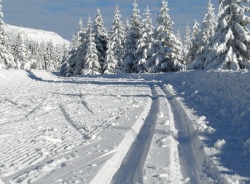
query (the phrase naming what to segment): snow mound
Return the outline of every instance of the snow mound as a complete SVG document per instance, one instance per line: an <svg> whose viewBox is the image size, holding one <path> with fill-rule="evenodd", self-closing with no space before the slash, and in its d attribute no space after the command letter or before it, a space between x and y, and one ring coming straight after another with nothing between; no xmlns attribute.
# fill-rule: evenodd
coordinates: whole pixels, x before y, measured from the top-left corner
<svg viewBox="0 0 250 184"><path fill-rule="evenodd" d="M36 41L40 43L42 42L46 42L53 41L51 42L55 45L69 45L69 41L63 38L56 33L47 31L34 29L30 28L19 27L11 25L5 24L4 27L6 34L6 35L11 38L15 37L19 33L21 34L23 38L28 38L28 39Z"/></svg>

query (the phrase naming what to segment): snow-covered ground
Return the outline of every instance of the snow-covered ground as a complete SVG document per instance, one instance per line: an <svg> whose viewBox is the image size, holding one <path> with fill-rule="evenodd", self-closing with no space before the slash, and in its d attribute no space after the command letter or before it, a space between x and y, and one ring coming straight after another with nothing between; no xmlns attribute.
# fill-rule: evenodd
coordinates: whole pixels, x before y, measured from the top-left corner
<svg viewBox="0 0 250 184"><path fill-rule="evenodd" d="M71 43L60 36L56 33L42 30L40 30L29 28L20 27L7 24L5 24L4 27L6 34L9 38L15 38L19 32L24 40L26 37L27 39L38 42L39 43L45 42L46 43L50 41L55 45L63 45L65 44L67 46Z"/></svg>
<svg viewBox="0 0 250 184"><path fill-rule="evenodd" d="M0 183L77 183L106 184L140 183L151 184L162 183L179 184L250 183L250 173L250 72L211 72L198 71L175 73L139 75L108 75L68 78L58 77L45 71L0 70Z"/></svg>

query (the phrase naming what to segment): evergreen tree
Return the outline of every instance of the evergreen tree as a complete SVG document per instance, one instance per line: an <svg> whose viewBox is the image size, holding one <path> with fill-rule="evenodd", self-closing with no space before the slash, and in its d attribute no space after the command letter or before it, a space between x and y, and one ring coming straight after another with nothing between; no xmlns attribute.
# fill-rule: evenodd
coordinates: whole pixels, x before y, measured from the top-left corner
<svg viewBox="0 0 250 184"><path fill-rule="evenodd" d="M57 61L55 53L56 53L55 50L55 49L51 40L50 41L46 43L45 61L45 69L48 70L53 71L57 71L58 69L59 63Z"/></svg>
<svg viewBox="0 0 250 184"><path fill-rule="evenodd" d="M217 22L218 20L216 15L214 11L213 5L210 0L208 4L208 11L205 15L202 26L202 29L201 42L200 46L204 48L211 42L211 38L214 36L216 25L217 27Z"/></svg>
<svg viewBox="0 0 250 184"><path fill-rule="evenodd" d="M152 20L150 17L150 11L148 7L147 8L144 14L145 18L142 21L142 27L141 31L142 31L141 35L142 35L140 39L139 39L136 59L133 66L133 71L135 71L141 73L146 71L145 65L148 58L148 51L150 47L151 49L151 44L152 44L154 40L153 35L154 37L154 28L152 24Z"/></svg>
<svg viewBox="0 0 250 184"><path fill-rule="evenodd" d="M168 4L166 0L162 0L162 5L157 19L156 38L154 43L153 44L149 53L150 57L147 61L146 65L148 72L159 72L176 71L181 69L182 68L182 64L180 63L179 59L176 58L176 53L180 51L175 49L179 49L175 46L176 44L176 38L172 31L173 22L169 14Z"/></svg>
<svg viewBox="0 0 250 184"><path fill-rule="evenodd" d="M127 32L128 33L131 27L129 18L127 18L125 22L125 37Z"/></svg>
<svg viewBox="0 0 250 184"><path fill-rule="evenodd" d="M172 38L170 44L171 48L170 59L173 64L173 70L170 71L184 70L185 69L183 53L183 45L181 39L180 32L178 31L176 36L174 35L172 35Z"/></svg>
<svg viewBox="0 0 250 184"><path fill-rule="evenodd" d="M200 33L201 34L200 26L197 20L194 20L193 27L193 29L191 39L192 44L190 45L192 45L190 49L188 54L189 56L188 55L189 61L188 60L186 64L190 64L189 63L194 61L195 60L197 56L196 54L199 48L200 48L200 44L199 43L201 39Z"/></svg>
<svg viewBox="0 0 250 184"><path fill-rule="evenodd" d="M78 31L73 35L72 40L70 45L70 49L72 50L76 50L85 40L86 42L86 31L83 26L83 22L81 17L78 23Z"/></svg>
<svg viewBox="0 0 250 184"><path fill-rule="evenodd" d="M139 15L140 11L138 8L138 5L136 1L133 4L133 12L131 16L130 23L130 25L126 34L125 42L124 47L125 51L123 64L123 68L124 72L130 73L128 72L133 72L132 67L133 69L133 62L134 62L136 58L136 54L138 42L141 37L141 25L140 20L141 16Z"/></svg>
<svg viewBox="0 0 250 184"><path fill-rule="evenodd" d="M84 67L84 60L86 52L87 43L87 39L89 32L89 30L92 30L92 24L91 19L89 16L88 22L87 29L84 29L81 17L78 24L79 25L78 30L78 32L74 34L69 51L63 56L63 63L61 67L60 72L61 74L68 77L77 75L81 75Z"/></svg>
<svg viewBox="0 0 250 184"><path fill-rule="evenodd" d="M16 63L16 67L19 69L29 69L28 63L26 63L27 61L27 50L25 45L23 41L20 33L18 33L16 38L12 49L15 63Z"/></svg>
<svg viewBox="0 0 250 184"><path fill-rule="evenodd" d="M92 33L92 29L89 25L88 28L88 38L87 43L86 54L84 60L84 67L82 71L82 74L87 75L100 74L101 72L101 66L99 62L98 55L98 51L96 47Z"/></svg>
<svg viewBox="0 0 250 184"><path fill-rule="evenodd" d="M190 57L189 52L192 46L192 43L190 34L191 30L190 32L190 28L187 24L185 32L185 37L183 47L183 52L185 64L189 63L190 59Z"/></svg>
<svg viewBox="0 0 250 184"><path fill-rule="evenodd" d="M31 40L27 39L24 43L26 44L27 50L27 60L30 64L29 69L38 69L38 63L37 65L38 61L37 59L38 51L37 53L39 45L37 44L38 43Z"/></svg>
<svg viewBox="0 0 250 184"><path fill-rule="evenodd" d="M40 44L39 49L38 55L39 61L40 65L39 63L40 68L38 69L46 69L46 63L45 65L46 55L46 44L43 40Z"/></svg>
<svg viewBox="0 0 250 184"><path fill-rule="evenodd" d="M103 67L104 62L105 58L105 56L107 48L107 42L108 38L106 28L104 26L104 22L101 13L100 9L97 9L97 14L94 22L94 26L93 33L95 38L95 42L98 53L99 62L101 67Z"/></svg>
<svg viewBox="0 0 250 184"><path fill-rule="evenodd" d="M237 71L237 70L246 68L249 69L250 65L249 59L250 59L249 45L250 39L249 29L247 27L250 21L250 18L246 14L250 9L250 8L245 6L250 1L242 0L221 0L220 3L218 24L216 30L214 37L211 44L204 63L203 68L208 69L224 69L233 70Z"/></svg>
<svg viewBox="0 0 250 184"><path fill-rule="evenodd" d="M0 69L5 68L15 67L15 64L14 59L12 55L8 50L6 46L5 38L6 40L6 38L3 27L4 25L2 8L2 0L0 0Z"/></svg>
<svg viewBox="0 0 250 184"><path fill-rule="evenodd" d="M201 69L203 68L203 64L206 58L207 52L204 51L208 51L209 44L211 41L212 37L213 37L215 32L215 28L217 24L217 17L215 13L214 12L213 4L209 0L208 6L208 10L204 17L203 24L202 22L201 38L198 40L200 40L198 43L198 49L196 52L196 59L187 66L187 69Z"/></svg>
<svg viewBox="0 0 250 184"><path fill-rule="evenodd" d="M114 56L113 47L114 42L110 40L109 40L107 45L108 47L108 51L107 49L105 60L103 69L105 74L113 74L118 72L118 63Z"/></svg>
<svg viewBox="0 0 250 184"><path fill-rule="evenodd" d="M124 42L125 32L123 24L121 20L121 15L118 6L116 6L115 14L112 26L111 37L112 42L113 40L112 48L114 52L114 57L118 62L118 67L120 67L121 68L123 56L124 55L123 51L124 47L123 49Z"/></svg>
<svg viewBox="0 0 250 184"><path fill-rule="evenodd" d="M180 32L178 29L176 36L176 46L179 48L178 57L182 59L181 60L182 64L184 64L184 60L183 49L183 43Z"/></svg>

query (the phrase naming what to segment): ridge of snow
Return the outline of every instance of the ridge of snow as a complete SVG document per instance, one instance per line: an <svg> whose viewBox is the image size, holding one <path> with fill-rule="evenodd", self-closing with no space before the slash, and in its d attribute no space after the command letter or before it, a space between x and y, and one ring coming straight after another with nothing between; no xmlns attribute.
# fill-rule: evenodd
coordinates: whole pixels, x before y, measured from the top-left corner
<svg viewBox="0 0 250 184"><path fill-rule="evenodd" d="M5 31L7 36L11 38L15 37L19 32L23 38L27 38L32 40L35 41L39 42L39 43L52 41L54 45L64 45L65 43L66 47L70 42L59 35L57 33L48 31L35 29L22 27L15 26L7 24L4 25L4 29Z"/></svg>

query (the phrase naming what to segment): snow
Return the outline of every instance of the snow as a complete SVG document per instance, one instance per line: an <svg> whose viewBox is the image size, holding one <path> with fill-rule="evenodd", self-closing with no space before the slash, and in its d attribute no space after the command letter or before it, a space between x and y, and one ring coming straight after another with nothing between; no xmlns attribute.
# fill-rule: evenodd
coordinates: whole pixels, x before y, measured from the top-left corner
<svg viewBox="0 0 250 184"><path fill-rule="evenodd" d="M69 45L69 41L66 40L60 36L56 33L47 31L34 29L30 28L19 27L7 24L4 25L4 29L5 31L7 36L11 38L15 38L18 33L20 33L22 37L23 38L27 38L31 40L36 41L39 43L45 42L46 43L50 41L55 45L64 45L64 43L67 47Z"/></svg>
<svg viewBox="0 0 250 184"><path fill-rule="evenodd" d="M0 70L0 183L120 183L141 183L150 184L154 183L187 184L205 183L210 184L221 183L237 184L250 183L250 138L249 134L250 104L249 72L215 71L195 71L159 74L128 74L106 75L63 78L46 71L40 70L27 71L23 70Z"/></svg>

